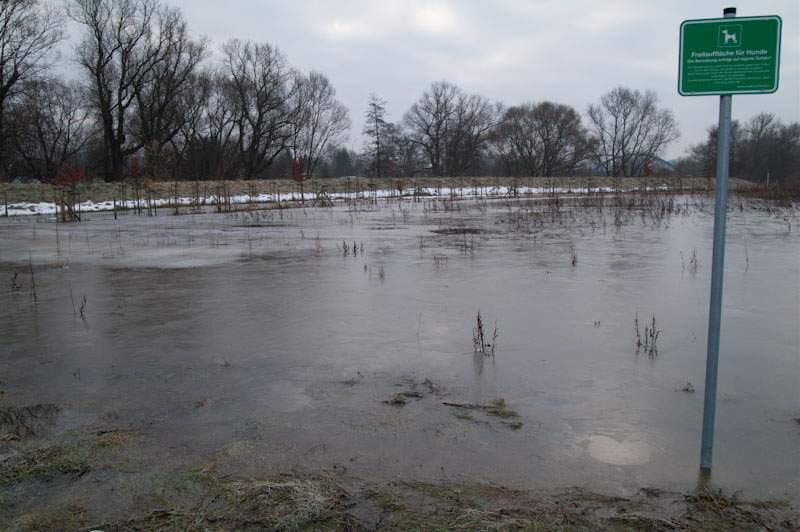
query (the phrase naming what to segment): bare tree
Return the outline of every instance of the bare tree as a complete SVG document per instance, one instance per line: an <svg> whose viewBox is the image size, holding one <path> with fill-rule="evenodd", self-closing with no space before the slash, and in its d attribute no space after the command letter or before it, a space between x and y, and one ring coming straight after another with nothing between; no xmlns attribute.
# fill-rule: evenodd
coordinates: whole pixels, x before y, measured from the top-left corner
<svg viewBox="0 0 800 532"><path fill-rule="evenodd" d="M203 146L204 140L208 135L210 126L209 117L210 103L214 88L214 78L209 72L200 72L189 76L184 87L175 105L178 109L174 112L179 119L177 123L179 127L178 133L170 139L169 144L174 161L172 171L173 177L189 177L198 178L203 170L209 155L208 145ZM190 177L184 174L186 170L190 171Z"/></svg>
<svg viewBox="0 0 800 532"><path fill-rule="evenodd" d="M66 83L59 80L38 80L26 82L19 102L12 107L11 120L15 151L27 170L46 179L53 179L62 167L74 161L86 145L90 137L92 125L89 116L89 109L83 104L84 90L76 83Z"/></svg>
<svg viewBox="0 0 800 532"><path fill-rule="evenodd" d="M419 173L425 166L425 162L421 155L419 146L399 124L388 124L384 153L385 165L390 173L400 176L413 176Z"/></svg>
<svg viewBox="0 0 800 532"><path fill-rule="evenodd" d="M229 100L229 109L234 115L233 121L244 177L253 178L270 165L289 145L295 130L293 126L298 118L299 109L293 104L300 86L299 75L287 67L285 58L278 49L267 43L252 43L234 39L223 45L224 63L230 81L223 93Z"/></svg>
<svg viewBox="0 0 800 532"><path fill-rule="evenodd" d="M365 114L365 122L363 133L368 139L367 150L367 156L372 160L373 174L379 178L382 176L382 167L384 166L385 154L385 146L388 140L389 133L388 128L389 124L386 121L386 101L374 94L370 94L367 110Z"/></svg>
<svg viewBox="0 0 800 532"><path fill-rule="evenodd" d="M460 94L457 100L452 124L447 128L448 136L446 147L446 168L449 175L459 176L466 175L477 175L481 159L488 145L489 138L501 115L501 106L491 104L486 98L476 95Z"/></svg>
<svg viewBox="0 0 800 532"><path fill-rule="evenodd" d="M617 87L602 97L599 105L589 105L588 114L594 138L596 142L595 159L606 175L617 176L640 175L648 162L659 156L665 147L679 136L677 124L671 111L659 108L656 94L652 91L641 92L623 87Z"/></svg>
<svg viewBox="0 0 800 532"><path fill-rule="evenodd" d="M153 59L156 53L152 46L153 34L152 23L159 6L157 0L74 0L69 11L71 18L84 27L85 35L77 50L77 60L86 72L92 87L93 102L102 128L105 154L105 170L107 178L118 179L122 177L126 158L143 147L141 140L134 139L129 130L130 115L137 95L151 78Z"/></svg>
<svg viewBox="0 0 800 532"><path fill-rule="evenodd" d="M800 123L785 124L772 114L760 113L753 117L743 126L737 121L732 121L730 163L732 176L763 182L777 183L787 182L800 176ZM679 162L683 172L692 175L714 176L716 162L716 141L718 132L716 124L708 129L708 137L705 141L689 148L687 156Z"/></svg>
<svg viewBox="0 0 800 532"><path fill-rule="evenodd" d="M158 11L155 23L155 33L148 45L147 52L150 56L149 75L135 91L136 104L131 126L135 139L145 149L145 172L153 178L160 161L161 152L185 126L187 120L196 118L191 111L195 104L187 99L188 95L197 96L191 83L196 69L205 56L205 42L191 40L186 23L179 10L165 8Z"/></svg>
<svg viewBox="0 0 800 532"><path fill-rule="evenodd" d="M465 94L460 88L447 82L435 82L409 110L404 117L404 124L408 129L412 138L421 148L429 162L431 172L435 175L464 175L474 171L482 151L486 146L491 132L497 121L500 111L500 106L491 104L487 99L480 96Z"/></svg>
<svg viewBox="0 0 800 532"><path fill-rule="evenodd" d="M571 106L547 102L536 104L525 104L508 108L493 135L494 143L508 171L514 175L543 176L567 175L573 173L588 155L589 145L587 133L581 122L581 118L577 111Z"/></svg>
<svg viewBox="0 0 800 532"><path fill-rule="evenodd" d="M771 144L771 148L768 152L768 158L770 165L766 170L772 182L792 182L796 185L800 184L800 122L784 124L779 121ZM752 175L756 180L766 179L767 175Z"/></svg>
<svg viewBox="0 0 800 532"><path fill-rule="evenodd" d="M775 163L781 156L780 151L776 149L783 124L771 113L760 113L750 118L745 127L746 142L742 146L741 155L744 160L739 176L765 181L768 173L774 178L775 174L774 169Z"/></svg>
<svg viewBox="0 0 800 532"><path fill-rule="evenodd" d="M718 127L714 125L708 129L707 140L689 148L687 156L678 163L682 173L697 176L711 177L715 175L716 161L717 135ZM738 120L733 120L731 124L730 163L730 175L737 177L743 177L742 156L744 152L745 133Z"/></svg>
<svg viewBox="0 0 800 532"><path fill-rule="evenodd" d="M297 103L297 117L295 122L294 147L295 155L299 154L305 162L305 174L313 175L322 157L329 142L334 141L348 130L350 126L350 121L347 108L336 99L336 92L326 75L313 71L309 75L301 79L299 89L296 93Z"/></svg>
<svg viewBox="0 0 800 532"><path fill-rule="evenodd" d="M433 83L430 90L424 93L420 100L413 104L404 117L404 124L409 130L415 142L420 146L429 162L431 171L434 175L441 176L445 175L446 169L445 161L447 150L448 127L454 112L455 102L461 90L446 81Z"/></svg>
<svg viewBox="0 0 800 532"><path fill-rule="evenodd" d="M63 37L63 28L61 19L52 8L35 0L3 0L0 4L0 168L6 169L6 150L8 135L5 126L6 113L11 100L18 94L23 83L33 79L49 66L49 60L54 47Z"/></svg>
<svg viewBox="0 0 800 532"><path fill-rule="evenodd" d="M238 172L240 155L236 134L237 119L235 87L231 79L222 73L218 73L212 77L206 112L206 134L200 147L204 156L208 159L206 175L216 179Z"/></svg>

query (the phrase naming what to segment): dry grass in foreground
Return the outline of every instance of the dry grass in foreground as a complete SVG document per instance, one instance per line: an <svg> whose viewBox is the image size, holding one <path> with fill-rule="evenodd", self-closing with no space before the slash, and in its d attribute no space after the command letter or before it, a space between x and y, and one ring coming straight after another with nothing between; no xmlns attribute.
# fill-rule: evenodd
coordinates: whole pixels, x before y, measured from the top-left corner
<svg viewBox="0 0 800 532"><path fill-rule="evenodd" d="M540 531L639 530L669 531L676 530L778 530L795 531L800 524L799 516L787 502L748 502L710 492L686 495L645 488L633 498L611 497L576 488L556 491L522 491L482 485L448 484L410 482L344 487L336 478L329 476L308 479L286 476L264 480L229 480L197 475L196 482L203 486L196 499L155 509L146 514L111 523L88 523L83 509L70 506L60 513L49 510L19 521L20 529L35 530L46 529L63 517L65 523L87 530L122 531L133 530L522 530Z"/></svg>

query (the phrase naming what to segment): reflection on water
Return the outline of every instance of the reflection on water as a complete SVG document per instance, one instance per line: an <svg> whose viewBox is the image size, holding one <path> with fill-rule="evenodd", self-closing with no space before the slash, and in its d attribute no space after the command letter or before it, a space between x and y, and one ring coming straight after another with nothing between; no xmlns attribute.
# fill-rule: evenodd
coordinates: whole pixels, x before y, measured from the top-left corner
<svg viewBox="0 0 800 532"><path fill-rule="evenodd" d="M593 435L588 438L588 451L593 459L606 464L624 466L647 464L651 460L652 450L648 444L639 439L628 439L635 438L635 432L621 441L611 437L600 435Z"/></svg>
<svg viewBox="0 0 800 532"><path fill-rule="evenodd" d="M57 245L53 224L14 220L0 221L0 273L3 285L0 325L3 404L54 403L63 407L62 430L109 422L140 427L144 436L131 445L151 471L170 463L203 464L212 457L233 473L257 474L298 465L313 470L346 463L349 473L367 478L465 479L531 487L578 486L618 491L635 490L644 485L690 490L696 481L702 406L712 221L706 198L680 197L681 212L657 217L641 206L570 207L567 201L558 210L524 202L457 203L458 209L428 202L350 212L342 208L275 211L246 217L211 214L112 219L96 213L88 223L61 226ZM798 316L800 236L786 227L797 210L766 211L757 202L730 213L721 347L714 485L759 496L798 497L800 467L800 362ZM443 402L485 404L502 397L524 423L517 431L481 414L456 416ZM642 322L655 314L661 333L657 358L635 354L632 322L637 311ZM499 336L495 358L472 354L471 332L478 309L489 324L497 321ZM18 293L5 289L14 271L24 272L31 254L40 304L31 305L23 275ZM341 241L364 243L364 254L344 256ZM403 407L384 403L401 391L411 394ZM72 308L87 297L85 325ZM685 262L696 252L700 266L693 272ZM689 380L697 392L680 391Z"/></svg>

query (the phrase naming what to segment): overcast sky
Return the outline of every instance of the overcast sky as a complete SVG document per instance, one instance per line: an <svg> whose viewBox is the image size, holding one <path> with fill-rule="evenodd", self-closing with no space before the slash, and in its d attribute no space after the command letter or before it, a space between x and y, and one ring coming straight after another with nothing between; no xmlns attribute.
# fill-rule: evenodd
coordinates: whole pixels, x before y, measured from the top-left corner
<svg viewBox="0 0 800 532"><path fill-rule="evenodd" d="M743 120L760 111L770 111L787 121L800 121L800 4L797 0L720 2L705 0L667 0L659 2L636 0L461 0L164 0L182 9L194 34L208 36L214 49L231 37L270 42L280 48L293 66L305 71L313 69L326 73L336 88L340 99L349 107L353 123L348 144L361 146L362 117L371 91L387 100L391 120L396 122L432 81L444 79L508 105L529 101L549 100L573 105L585 115L586 106L617 85L656 90L662 104L675 112L683 135L668 151L669 158L682 154L686 146L704 139L706 128L717 120L718 97L681 97L677 93L678 29L683 19L720 17L725 6L736 5L739 16L778 14L784 19L780 87L776 94L733 97L733 117Z"/></svg>

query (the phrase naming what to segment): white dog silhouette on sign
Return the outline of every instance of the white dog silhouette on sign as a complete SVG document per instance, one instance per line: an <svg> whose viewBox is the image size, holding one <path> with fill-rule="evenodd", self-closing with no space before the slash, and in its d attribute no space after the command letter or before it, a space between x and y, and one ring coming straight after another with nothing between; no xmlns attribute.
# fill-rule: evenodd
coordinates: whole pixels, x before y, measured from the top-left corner
<svg viewBox="0 0 800 532"><path fill-rule="evenodd" d="M718 27L718 47L737 48L742 44L742 28L741 24L725 24Z"/></svg>
<svg viewBox="0 0 800 532"><path fill-rule="evenodd" d="M729 32L728 29L723 29L722 32L724 39L724 44L738 44L737 38L737 34L735 33Z"/></svg>

